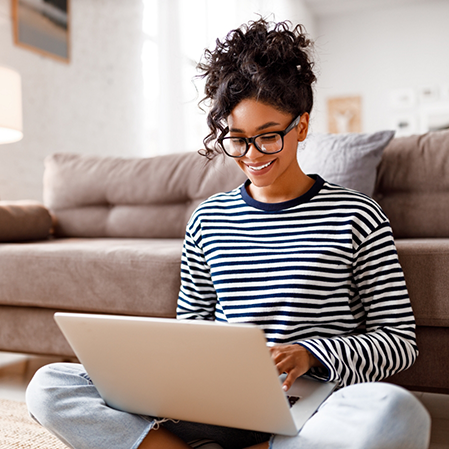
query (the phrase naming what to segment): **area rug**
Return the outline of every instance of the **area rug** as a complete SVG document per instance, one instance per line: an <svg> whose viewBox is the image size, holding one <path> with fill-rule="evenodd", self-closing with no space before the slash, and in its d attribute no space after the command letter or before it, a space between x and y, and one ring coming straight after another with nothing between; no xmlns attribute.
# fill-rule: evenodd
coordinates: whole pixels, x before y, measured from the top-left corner
<svg viewBox="0 0 449 449"><path fill-rule="evenodd" d="M67 447L51 434L35 422L29 415L25 403L2 399L0 402L0 449L67 449Z"/></svg>

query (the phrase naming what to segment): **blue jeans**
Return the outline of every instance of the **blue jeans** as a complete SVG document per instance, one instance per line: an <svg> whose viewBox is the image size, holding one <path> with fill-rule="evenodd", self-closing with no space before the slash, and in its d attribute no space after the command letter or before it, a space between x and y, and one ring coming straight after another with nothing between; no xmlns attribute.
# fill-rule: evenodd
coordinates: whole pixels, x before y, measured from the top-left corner
<svg viewBox="0 0 449 449"><path fill-rule="evenodd" d="M106 405L85 371L82 365L58 363L43 367L35 375L28 387L26 397L28 408L33 417L68 446L75 449L136 449L153 427L163 426L187 442L202 438L213 439L225 449L237 449L268 441L270 449L415 449L427 449L430 436L430 417L426 410L414 396L402 388L387 383L370 383L353 385L335 392L308 421L296 436L291 437L185 422L165 421L115 410Z"/></svg>

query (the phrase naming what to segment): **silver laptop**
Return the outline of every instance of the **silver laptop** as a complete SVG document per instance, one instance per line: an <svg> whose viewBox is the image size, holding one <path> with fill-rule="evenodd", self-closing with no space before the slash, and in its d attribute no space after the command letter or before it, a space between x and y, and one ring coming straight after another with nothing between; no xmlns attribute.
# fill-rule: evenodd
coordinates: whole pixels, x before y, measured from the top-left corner
<svg viewBox="0 0 449 449"><path fill-rule="evenodd" d="M336 384L320 382L300 377L286 394L282 388L282 378L278 374L267 347L263 330L253 325L229 324L205 321L62 313L55 313L55 319L80 361L84 366L103 399L111 407L132 413L204 423L286 435L295 435L320 405L334 390Z"/></svg>

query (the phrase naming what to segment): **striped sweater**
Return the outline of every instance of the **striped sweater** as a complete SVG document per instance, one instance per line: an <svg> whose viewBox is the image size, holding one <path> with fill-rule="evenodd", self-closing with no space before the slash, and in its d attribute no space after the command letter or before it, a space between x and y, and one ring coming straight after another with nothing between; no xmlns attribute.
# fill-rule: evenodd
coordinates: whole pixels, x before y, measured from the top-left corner
<svg viewBox="0 0 449 449"><path fill-rule="evenodd" d="M312 368L309 374L322 380L335 381L342 386L355 383L380 380L411 366L417 357L414 318L388 220L378 205L366 195L326 182L317 175L315 183L309 191L297 199L275 204L260 203L249 196L244 185L230 192L214 195L199 206L188 223L183 251L181 271L181 288L178 301L177 315L179 319L200 319L239 323L254 323L263 329L269 344L299 343L321 361L325 368Z"/></svg>

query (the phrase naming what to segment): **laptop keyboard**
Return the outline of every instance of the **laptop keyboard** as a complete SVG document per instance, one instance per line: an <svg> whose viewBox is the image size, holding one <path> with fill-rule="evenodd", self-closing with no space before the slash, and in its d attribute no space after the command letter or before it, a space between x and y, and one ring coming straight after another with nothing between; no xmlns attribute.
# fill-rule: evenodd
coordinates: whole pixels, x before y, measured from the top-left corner
<svg viewBox="0 0 449 449"><path fill-rule="evenodd" d="M295 404L296 404L296 402L301 398L298 396L287 396L287 398L289 402L290 408Z"/></svg>

